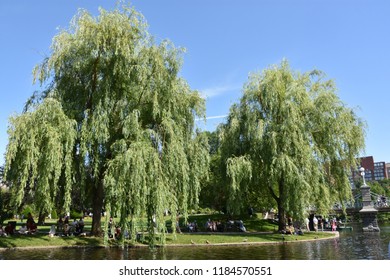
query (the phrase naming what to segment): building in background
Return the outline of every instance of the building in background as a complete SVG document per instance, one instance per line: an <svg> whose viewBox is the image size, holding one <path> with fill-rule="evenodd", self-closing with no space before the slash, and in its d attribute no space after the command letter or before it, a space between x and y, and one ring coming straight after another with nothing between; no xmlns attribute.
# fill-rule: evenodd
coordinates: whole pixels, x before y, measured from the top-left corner
<svg viewBox="0 0 390 280"><path fill-rule="evenodd" d="M390 178L390 163L386 163L386 166L387 178Z"/></svg>
<svg viewBox="0 0 390 280"><path fill-rule="evenodd" d="M381 180L386 179L388 178L386 166L386 163L384 162L375 162L374 165L374 180L377 181Z"/></svg>
<svg viewBox="0 0 390 280"><path fill-rule="evenodd" d="M349 178L351 183L351 187L354 188L354 181L359 179L360 178L361 178L360 172L357 170L362 166L365 170L365 180L368 181L377 181L385 179L390 178L390 163L386 164L385 162L375 162L373 156L369 156L365 157L361 157L360 160L360 166L357 167L356 170L352 170L350 178Z"/></svg>
<svg viewBox="0 0 390 280"><path fill-rule="evenodd" d="M358 167L363 167L365 170L365 179L366 181L370 181L375 180L374 177L374 173L375 167L374 160L372 156L369 156L365 157L361 157L360 160L360 166Z"/></svg>

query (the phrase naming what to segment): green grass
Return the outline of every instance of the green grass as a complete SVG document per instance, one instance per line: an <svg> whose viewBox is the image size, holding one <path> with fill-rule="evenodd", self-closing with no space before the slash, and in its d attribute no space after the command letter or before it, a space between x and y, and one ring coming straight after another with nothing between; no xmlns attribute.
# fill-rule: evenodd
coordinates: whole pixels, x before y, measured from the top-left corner
<svg viewBox="0 0 390 280"><path fill-rule="evenodd" d="M37 233L33 235L16 235L5 237L0 237L0 247L3 248L28 247L49 247L56 246L54 247L81 246L90 246L94 247L99 246L103 246L103 239L94 237L50 237L46 234Z"/></svg>
<svg viewBox="0 0 390 280"><path fill-rule="evenodd" d="M246 228L247 232L269 232L275 231L279 228L277 224L267 220L262 219L261 216L255 214L251 217L247 216L240 216L232 217L232 220L242 220ZM227 219L227 216L222 214L210 214L206 215L200 214L202 215L192 215L188 217L188 222L196 221L198 225L200 231L206 231L205 226L208 219L215 221L220 221L225 223ZM182 230L186 232L186 224L185 226L184 218L180 218L179 222Z"/></svg>
<svg viewBox="0 0 390 280"><path fill-rule="evenodd" d="M166 242L169 245L187 245L191 244L195 245L216 244L232 244L230 243L239 244L251 243L266 242L288 242L295 241L314 240L333 236L329 233L323 232L310 232L303 235L284 235L276 233L263 233L255 234L257 233L247 234L243 233L233 234L220 233L200 234L177 234L175 239L173 235L168 236Z"/></svg>

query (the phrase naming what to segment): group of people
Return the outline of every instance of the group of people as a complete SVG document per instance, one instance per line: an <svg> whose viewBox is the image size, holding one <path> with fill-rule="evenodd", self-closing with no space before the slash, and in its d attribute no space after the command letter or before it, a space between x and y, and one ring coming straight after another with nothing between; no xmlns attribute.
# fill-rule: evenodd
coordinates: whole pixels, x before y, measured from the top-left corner
<svg viewBox="0 0 390 280"><path fill-rule="evenodd" d="M49 232L49 236L62 235L62 236L79 235L83 233L84 227L84 222L83 218L78 219L80 220L74 219L73 223L70 223L68 214L63 219L61 216L57 222L57 225L52 225ZM1 224L0 229L0 236L7 236L12 235L16 233L23 234L35 234L38 230L37 224L34 219L31 213L28 213L26 223L21 226L19 230L15 230L16 222L9 222L4 228Z"/></svg>
<svg viewBox="0 0 390 280"><path fill-rule="evenodd" d="M209 219L208 219L205 225L206 231L214 232L221 231L223 230L223 226L221 222L219 221L213 221Z"/></svg>
<svg viewBox="0 0 390 280"><path fill-rule="evenodd" d="M378 196L376 204L379 207L388 207L387 198L383 195L379 195L381 196Z"/></svg>
<svg viewBox="0 0 390 280"><path fill-rule="evenodd" d="M111 238L120 239L121 233L121 227L118 225L116 225L112 217L110 217L108 225L108 237Z"/></svg>
<svg viewBox="0 0 390 280"><path fill-rule="evenodd" d="M13 223L8 223L4 228L1 224L0 227L0 237L2 236L6 236L14 234L15 229L13 225L11 224Z"/></svg>
<svg viewBox="0 0 390 280"><path fill-rule="evenodd" d="M228 219L225 224L218 220L219 221L213 221L215 220L208 219L204 225L204 229L209 232L214 232L233 231L231 230L246 232L246 229L242 220L239 220L235 221L231 219ZM196 221L192 222L187 223L187 228L188 232L197 232L199 229Z"/></svg>
<svg viewBox="0 0 390 280"><path fill-rule="evenodd" d="M323 228L329 229L332 231L336 231L338 226L338 223L336 218L329 219L320 217L321 216L316 216L314 215L312 219L313 227L314 231L318 231L319 230L323 231L325 229ZM308 217L305 219L306 230L309 231L310 231L310 221Z"/></svg>
<svg viewBox="0 0 390 280"><path fill-rule="evenodd" d="M198 226L196 220L193 222L189 222L187 225L188 232L197 232L198 230Z"/></svg>
<svg viewBox="0 0 390 280"><path fill-rule="evenodd" d="M229 219L225 222L227 223L223 226L222 224L222 230L219 231L232 231L238 230L242 232L246 232L246 229L242 220L235 220Z"/></svg>
<svg viewBox="0 0 390 280"><path fill-rule="evenodd" d="M38 228L36 223L31 213L28 213L28 217L26 222L25 224L21 226L19 230L16 230L16 221L9 221L7 225L4 228L1 224L0 229L0 236L7 236L12 235L16 233L23 234L33 234L37 232Z"/></svg>
<svg viewBox="0 0 390 280"><path fill-rule="evenodd" d="M51 229L49 233L49 235L53 236L56 235L56 232L60 233L64 236L76 235L76 236L81 234L82 232L83 234L84 226L84 221L82 216L79 220L75 219L72 223L70 223L68 214L64 218L64 220L61 216L57 222L57 228L53 227Z"/></svg>

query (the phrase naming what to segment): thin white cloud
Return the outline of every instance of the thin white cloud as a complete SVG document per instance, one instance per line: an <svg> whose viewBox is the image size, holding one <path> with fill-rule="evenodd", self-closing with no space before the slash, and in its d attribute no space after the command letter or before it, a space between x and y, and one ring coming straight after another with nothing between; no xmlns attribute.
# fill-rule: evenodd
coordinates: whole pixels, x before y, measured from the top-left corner
<svg viewBox="0 0 390 280"><path fill-rule="evenodd" d="M212 116L206 117L206 120L213 119L218 119L227 117L229 115L221 115L217 116Z"/></svg>
<svg viewBox="0 0 390 280"><path fill-rule="evenodd" d="M217 116L209 116L204 119L202 118L196 118L195 121L202 121L206 119L207 120L214 119L218 119L225 118L229 115L219 115Z"/></svg>
<svg viewBox="0 0 390 280"><path fill-rule="evenodd" d="M240 89L240 87L238 86L232 85L228 85L226 86L219 86L208 88L201 90L200 91L201 96L204 98L210 98L218 96L231 91L236 91Z"/></svg>

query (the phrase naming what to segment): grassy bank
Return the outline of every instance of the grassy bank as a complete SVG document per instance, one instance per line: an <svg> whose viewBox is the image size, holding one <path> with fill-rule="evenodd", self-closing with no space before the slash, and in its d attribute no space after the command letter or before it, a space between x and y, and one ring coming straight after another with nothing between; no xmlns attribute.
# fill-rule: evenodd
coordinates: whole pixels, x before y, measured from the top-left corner
<svg viewBox="0 0 390 280"><path fill-rule="evenodd" d="M242 245L254 243L292 242L314 240L334 237L334 235L328 232L310 232L303 235L284 235L276 233L254 233L250 234L214 233L187 233L174 235L172 234L167 234L166 243L167 246L186 246L209 245ZM102 238L88 236L86 237L77 237L73 236L67 237L50 237L42 232L34 235L16 235L0 238L0 248L36 248L67 247L81 246L84 247L94 247L105 246ZM126 240L124 246L146 246L147 242L134 242ZM110 239L108 246L121 246L121 242Z"/></svg>
<svg viewBox="0 0 390 280"><path fill-rule="evenodd" d="M189 217L188 222L196 221L199 226L199 232L195 233L187 233L184 220L179 220L183 233L175 235L171 233L166 234L166 245L171 246L221 245L234 245L270 242L291 242L311 240L333 237L331 233L316 232L308 232L303 235L284 235L275 232L277 225L270 221L264 220L256 216L248 217L242 219L247 229L246 233L235 231L210 233L205 231L204 225L208 219L222 221L226 218L219 214L212 215L194 215ZM74 236L64 237L61 236L49 237L48 233L51 225L57 222L54 220L47 220L44 226L39 226L38 233L31 235L25 235L17 234L5 237L0 237L0 248L17 248L62 247L85 246L89 247L105 246L103 238L88 236L82 236L78 237ZM147 245L147 238L142 241L125 240L125 246L143 246ZM85 231L89 232L91 224L91 219L85 219ZM114 246L121 245L121 243L111 238L107 246ZM23 224L19 221L17 225L17 230ZM160 244L157 240L156 244Z"/></svg>
<svg viewBox="0 0 390 280"><path fill-rule="evenodd" d="M38 233L33 235L16 235L5 237L0 237L0 248L31 248L70 247L77 246L90 247L103 246L103 238L89 237L84 238L71 236L72 237L50 237L46 234L42 233Z"/></svg>
<svg viewBox="0 0 390 280"><path fill-rule="evenodd" d="M326 238L333 238L335 235L329 232L309 232L302 235L284 235L277 233L253 233L249 234L247 233L233 234L225 233L217 234L213 233L199 234L183 234L177 235L176 239L172 236L167 236L167 245L223 245L232 244L236 245L254 243L265 243L288 242L305 241L321 239Z"/></svg>

